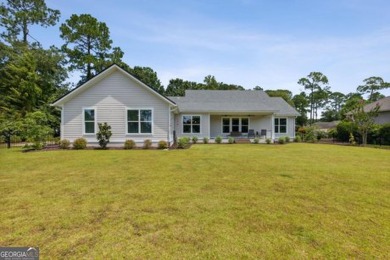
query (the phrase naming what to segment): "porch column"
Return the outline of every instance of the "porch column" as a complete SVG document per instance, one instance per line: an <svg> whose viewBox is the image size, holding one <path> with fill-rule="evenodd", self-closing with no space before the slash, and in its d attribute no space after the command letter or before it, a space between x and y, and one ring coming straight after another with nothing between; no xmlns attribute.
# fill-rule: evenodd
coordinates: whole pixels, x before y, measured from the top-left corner
<svg viewBox="0 0 390 260"><path fill-rule="evenodd" d="M274 114L272 114L271 119L271 138L273 142L275 138L274 129L275 129L274 124Z"/></svg>

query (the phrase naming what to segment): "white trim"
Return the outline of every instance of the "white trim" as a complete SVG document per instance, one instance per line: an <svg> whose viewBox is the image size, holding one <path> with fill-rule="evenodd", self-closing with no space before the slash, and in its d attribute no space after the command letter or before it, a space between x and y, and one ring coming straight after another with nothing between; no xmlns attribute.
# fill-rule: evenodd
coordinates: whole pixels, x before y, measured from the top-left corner
<svg viewBox="0 0 390 260"><path fill-rule="evenodd" d="M125 110L125 130L126 128L125 135L128 136L150 136L154 135L154 109L149 107L126 107ZM152 124L151 129L151 133L140 133L141 129L140 122L141 124L140 117L140 110L151 110L152 113L151 118L151 122ZM139 122L138 120L139 125L139 129L138 133L129 133L128 130L128 124L127 111L130 110L138 110ZM150 121L146 121L144 122L148 122Z"/></svg>
<svg viewBox="0 0 390 260"><path fill-rule="evenodd" d="M176 107L177 105L173 102L171 101L167 98L155 91L145 84L115 64L113 65L94 77L85 83L81 85L58 100L50 105L55 106L60 106L67 102L69 100L76 96L80 93L82 93L85 89L94 85L98 82L103 79L107 76L111 74L116 70L117 70L122 73L130 79L136 82L143 87L157 96L161 99L170 104Z"/></svg>
<svg viewBox="0 0 390 260"><path fill-rule="evenodd" d="M183 135L188 134L202 135L202 124L203 118L201 114L182 114L181 117L181 131ZM200 130L199 128L199 133L193 133L192 131L192 127L191 128L191 132L189 133L184 133L184 129L183 118L185 116L191 116L191 121L193 116L199 116L200 120L199 126ZM191 125L192 126L192 122Z"/></svg>
<svg viewBox="0 0 390 260"><path fill-rule="evenodd" d="M170 144L170 140L171 124L171 112L170 107L169 105L168 114L168 128L167 139L169 146Z"/></svg>
<svg viewBox="0 0 390 260"><path fill-rule="evenodd" d="M90 107L82 107L82 135L90 136L95 135L96 135L97 125L97 108L94 106ZM94 133L86 133L85 128L85 110L94 110Z"/></svg>
<svg viewBox="0 0 390 260"><path fill-rule="evenodd" d="M275 134L274 127L275 129L274 124L274 120L275 116L273 115L272 114L271 121L271 139L274 140L275 138Z"/></svg>
<svg viewBox="0 0 390 260"><path fill-rule="evenodd" d="M238 118L239 120L239 129L242 134L242 119L248 119L248 132L245 133L248 133L249 131L250 128L251 130L251 120L249 116L222 116L221 119L221 134L229 134L231 131L232 133L232 118ZM224 118L228 118L229 120L229 132L227 133L224 133L223 130L223 120Z"/></svg>
<svg viewBox="0 0 390 260"><path fill-rule="evenodd" d="M61 116L60 131L60 139L63 140L64 138L64 127L65 129L64 124L64 105L62 105L61 108Z"/></svg>

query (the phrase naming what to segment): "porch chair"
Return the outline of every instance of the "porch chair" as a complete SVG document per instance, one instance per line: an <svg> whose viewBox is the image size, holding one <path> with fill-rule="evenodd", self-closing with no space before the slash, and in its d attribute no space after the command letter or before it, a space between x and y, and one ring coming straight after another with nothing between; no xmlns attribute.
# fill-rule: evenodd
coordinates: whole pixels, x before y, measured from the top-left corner
<svg viewBox="0 0 390 260"><path fill-rule="evenodd" d="M248 132L248 138L252 138L251 137L255 138L255 133L254 129L249 129Z"/></svg>
<svg viewBox="0 0 390 260"><path fill-rule="evenodd" d="M263 135L265 139L267 135L267 130L265 129L261 129L260 133L260 137L263 137Z"/></svg>

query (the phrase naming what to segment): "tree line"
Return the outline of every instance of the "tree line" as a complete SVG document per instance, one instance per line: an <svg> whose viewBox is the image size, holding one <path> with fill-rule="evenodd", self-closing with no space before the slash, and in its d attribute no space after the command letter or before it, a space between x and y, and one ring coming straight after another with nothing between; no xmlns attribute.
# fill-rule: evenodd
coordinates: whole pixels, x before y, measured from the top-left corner
<svg viewBox="0 0 390 260"><path fill-rule="evenodd" d="M243 86L221 82L211 75L206 76L202 83L184 80L179 78L171 79L165 89L153 68L140 66L130 67L123 60L124 53L121 48L113 45L108 26L89 14L71 15L59 28L59 36L63 41L62 46L53 46L45 48L29 33L32 26L50 27L57 24L61 15L60 10L50 9L43 0L6 0L0 6L0 132L7 138L15 134L27 133L37 139L46 134L58 135L60 120L59 112L49 104L76 86L69 81L69 73L77 71L81 76L78 85L82 84L112 64L117 64L158 92L167 96L183 96L186 90L245 90ZM362 85L357 87L357 92L345 94L331 91L327 77L320 72L312 72L307 76L300 79L296 82L306 90L295 95L288 89L268 90L259 86L253 87L253 91L262 90L272 97L281 97L297 109L301 115L297 120L297 125L303 125L310 124L317 120L331 121L343 119L348 111L352 110L361 99L367 94L367 102L375 101L382 97L381 90L388 88L390 84L379 77L371 77L364 80ZM34 124L42 127L33 128Z"/></svg>

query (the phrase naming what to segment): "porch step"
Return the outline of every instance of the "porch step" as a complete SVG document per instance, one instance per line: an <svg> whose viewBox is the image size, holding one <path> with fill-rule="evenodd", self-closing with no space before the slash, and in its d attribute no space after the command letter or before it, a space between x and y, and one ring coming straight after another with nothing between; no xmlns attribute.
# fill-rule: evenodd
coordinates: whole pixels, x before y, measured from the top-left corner
<svg viewBox="0 0 390 260"><path fill-rule="evenodd" d="M251 143L250 139L246 138L237 138L236 140L235 138L235 143L240 144L249 144Z"/></svg>

